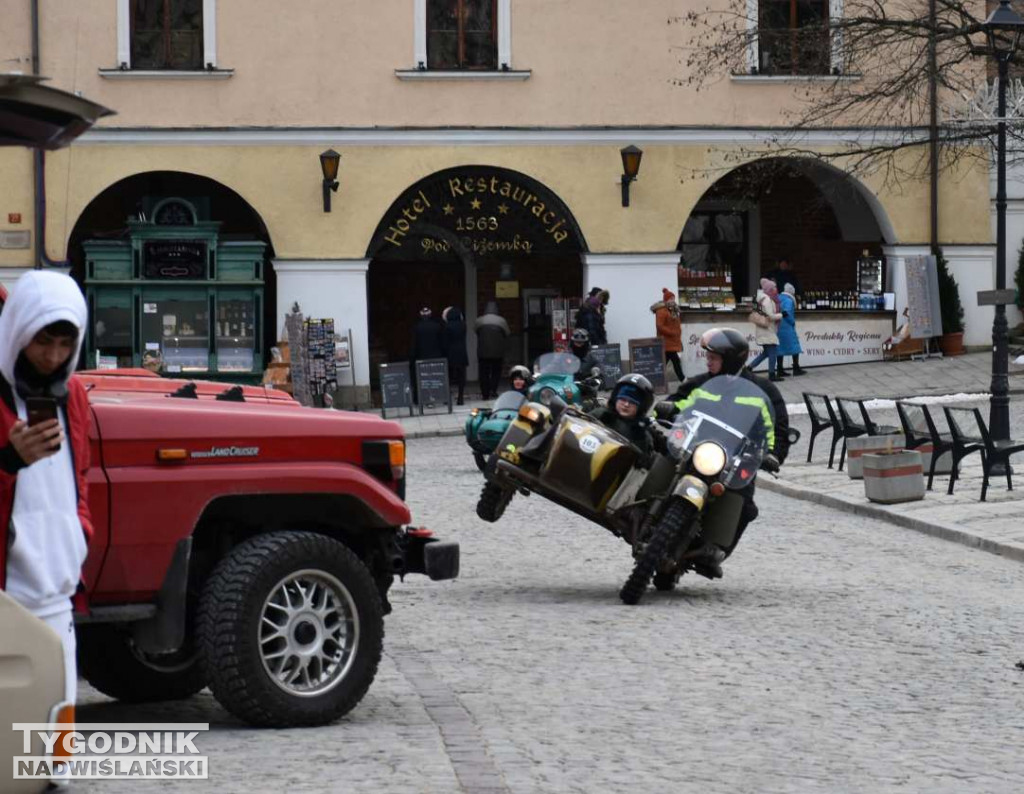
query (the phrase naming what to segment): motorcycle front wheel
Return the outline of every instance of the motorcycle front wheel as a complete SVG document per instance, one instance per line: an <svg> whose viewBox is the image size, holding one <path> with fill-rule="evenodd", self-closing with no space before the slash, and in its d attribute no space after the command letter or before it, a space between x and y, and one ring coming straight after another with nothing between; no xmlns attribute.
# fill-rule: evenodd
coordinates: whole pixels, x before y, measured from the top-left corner
<svg viewBox="0 0 1024 794"><path fill-rule="evenodd" d="M479 452L474 451L474 460L478 469L482 472L485 471L487 463L487 457L483 454Z"/></svg>
<svg viewBox="0 0 1024 794"><path fill-rule="evenodd" d="M677 546L676 539L682 540L684 547L689 545L699 528L696 519L698 512L696 507L688 501L678 498L673 500L654 528L650 539L636 563L633 570L620 591L620 598L626 605L634 605L640 602L658 565L668 548Z"/></svg>

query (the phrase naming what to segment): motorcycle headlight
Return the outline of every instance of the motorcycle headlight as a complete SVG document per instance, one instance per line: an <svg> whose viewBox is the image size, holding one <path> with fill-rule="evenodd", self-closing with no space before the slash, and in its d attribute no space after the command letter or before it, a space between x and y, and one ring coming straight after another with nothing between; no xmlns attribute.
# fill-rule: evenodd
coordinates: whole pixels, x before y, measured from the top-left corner
<svg viewBox="0 0 1024 794"><path fill-rule="evenodd" d="M692 463L697 472L704 476L709 477L718 475L725 467L727 460L725 451L718 444L711 442L705 442L698 445L694 451L692 458Z"/></svg>
<svg viewBox="0 0 1024 794"><path fill-rule="evenodd" d="M546 406L551 404L552 400L556 395L555 391L551 388L545 387L539 393L538 399L540 403Z"/></svg>

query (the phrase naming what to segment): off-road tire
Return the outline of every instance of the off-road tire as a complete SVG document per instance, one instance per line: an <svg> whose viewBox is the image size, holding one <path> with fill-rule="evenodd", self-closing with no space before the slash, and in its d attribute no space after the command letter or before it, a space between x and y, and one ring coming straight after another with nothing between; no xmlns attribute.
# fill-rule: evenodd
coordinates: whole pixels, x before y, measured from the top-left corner
<svg viewBox="0 0 1024 794"><path fill-rule="evenodd" d="M474 460L477 467L481 472L485 471L487 464L487 456L482 453L474 451Z"/></svg>
<svg viewBox="0 0 1024 794"><path fill-rule="evenodd" d="M626 605L635 605L640 602L658 565L668 548L675 546L675 539L684 535L690 536L698 530L696 522L696 508L688 501L676 498L672 502L652 531L651 537L629 576L620 591L620 598Z"/></svg>
<svg viewBox="0 0 1024 794"><path fill-rule="evenodd" d="M198 644L209 684L216 699L231 713L254 726L283 728L326 724L343 716L358 704L374 679L381 656L384 632L382 599L370 572L355 553L338 540L309 531L280 531L256 536L233 548L217 565L202 591L197 624ZM351 600L355 639L347 666L324 693L303 695L285 690L270 677L261 650L261 633L266 602L288 577L307 573L311 576L325 575L338 583Z"/></svg>
<svg viewBox="0 0 1024 794"><path fill-rule="evenodd" d="M515 493L514 489L501 487L492 483L485 483L478 501L476 510L478 517L485 521L492 523L497 522L502 516Z"/></svg>
<svg viewBox="0 0 1024 794"><path fill-rule="evenodd" d="M178 700L187 698L205 688L206 680L198 655L190 650L167 655L149 656L136 651L132 643L130 632L115 624L80 625L76 630L78 669L93 687L105 694L123 702L136 703Z"/></svg>

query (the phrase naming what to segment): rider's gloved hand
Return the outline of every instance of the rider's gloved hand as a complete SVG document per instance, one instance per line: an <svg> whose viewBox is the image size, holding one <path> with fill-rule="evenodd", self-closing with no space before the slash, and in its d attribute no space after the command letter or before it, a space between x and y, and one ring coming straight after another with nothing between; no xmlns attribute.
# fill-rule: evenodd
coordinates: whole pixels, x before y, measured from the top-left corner
<svg viewBox="0 0 1024 794"><path fill-rule="evenodd" d="M660 401L654 405L654 413L656 418L660 420L670 420L678 411L674 403L670 401Z"/></svg>
<svg viewBox="0 0 1024 794"><path fill-rule="evenodd" d="M774 474L778 473L781 467L779 460L774 453L768 453L762 461L760 468L765 471Z"/></svg>

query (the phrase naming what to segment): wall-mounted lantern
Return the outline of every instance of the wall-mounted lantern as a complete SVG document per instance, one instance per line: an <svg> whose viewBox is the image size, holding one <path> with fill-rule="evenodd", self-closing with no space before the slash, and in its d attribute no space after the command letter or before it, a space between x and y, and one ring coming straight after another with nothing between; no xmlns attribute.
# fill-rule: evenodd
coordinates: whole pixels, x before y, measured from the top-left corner
<svg viewBox="0 0 1024 794"><path fill-rule="evenodd" d="M631 145L620 150L623 167L623 175L621 179L622 199L622 206L627 208L630 204L629 199L629 189L630 185L637 177L643 152L635 146Z"/></svg>
<svg viewBox="0 0 1024 794"><path fill-rule="evenodd" d="M337 177L341 155L333 149L329 149L319 155L323 178L323 209L325 213L331 212L331 192L337 192L339 185Z"/></svg>

